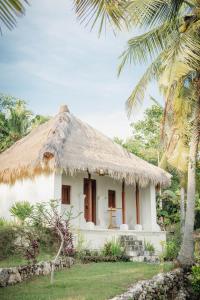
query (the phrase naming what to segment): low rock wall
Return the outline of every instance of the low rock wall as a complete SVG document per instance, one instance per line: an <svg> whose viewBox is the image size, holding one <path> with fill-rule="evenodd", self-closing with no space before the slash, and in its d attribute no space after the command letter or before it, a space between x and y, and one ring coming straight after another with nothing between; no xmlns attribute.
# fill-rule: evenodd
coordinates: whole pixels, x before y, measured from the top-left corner
<svg viewBox="0 0 200 300"><path fill-rule="evenodd" d="M17 283L21 282L34 276L42 275L46 275L50 274L52 265L51 261L48 261L44 262L40 262L36 264L32 265L27 265L16 267L4 268L0 268L0 287L4 287L9 285L13 285ZM60 270L64 268L70 268L74 263L74 259L71 257L63 257L65 258L60 258L55 265L55 270Z"/></svg>
<svg viewBox="0 0 200 300"><path fill-rule="evenodd" d="M161 273L155 276L150 280L140 281L132 286L124 293L109 300L130 300L128 299L141 300L145 299L152 300L163 300L167 299L180 300L188 299L188 293L185 287L187 286L186 281L187 283L187 276L182 269L176 269L172 271L165 273Z"/></svg>

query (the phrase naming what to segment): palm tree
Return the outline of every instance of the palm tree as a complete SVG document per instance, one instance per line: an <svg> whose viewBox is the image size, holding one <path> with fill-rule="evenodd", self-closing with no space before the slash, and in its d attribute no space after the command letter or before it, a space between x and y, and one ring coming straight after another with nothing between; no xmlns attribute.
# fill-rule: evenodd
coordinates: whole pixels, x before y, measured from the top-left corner
<svg viewBox="0 0 200 300"><path fill-rule="evenodd" d="M16 102L7 108L5 113L1 111L0 114L0 152L3 151L14 143L18 140L25 136L30 130L31 128L31 123L32 113L28 110L26 109L26 105L24 101L20 100L17 100Z"/></svg>
<svg viewBox="0 0 200 300"><path fill-rule="evenodd" d="M24 15L25 11L25 4L29 4L27 0L0 0L0 30L2 33L2 24L10 30L14 28L16 26L17 20L16 18Z"/></svg>
<svg viewBox="0 0 200 300"><path fill-rule="evenodd" d="M193 248L192 235L194 224L195 171L196 167L197 152L199 137L199 98L200 92L198 75L199 73L200 59L199 55L200 49L200 21L199 17L200 3L196 0L142 0L135 0L130 2L118 1L109 1L108 5L106 0L85 1L77 0L75 3L77 15L83 21L93 20L92 27L98 20L100 23L100 32L107 21L116 27L121 29L123 24L141 27L149 30L144 34L129 40L127 49L121 56L122 61L119 70L119 74L126 63L148 63L150 59L152 62L133 91L126 104L129 116L131 114L134 107L144 99L146 88L149 82L154 79L158 80L163 73L168 69L168 86L164 91L166 101L164 119L170 110L170 106L176 93L180 93L182 88L187 86L188 77L192 77L192 83L197 82L193 85L195 92L195 97L193 113L193 125L190 140L190 145L188 173L187 208L183 241L179 259L180 263L188 265L192 263L193 259Z"/></svg>
<svg viewBox="0 0 200 300"><path fill-rule="evenodd" d="M200 84L199 73L200 59L198 56L200 49L200 22L198 12L200 8L200 3L196 1L191 1L186 4L185 1L168 1L168 7L166 10L167 1L147 1L133 1L132 7L134 13L133 22L140 25L144 25L151 30L144 34L129 40L127 48L121 56L122 61L119 69L119 73L127 62L148 62L151 58L153 61L133 91L127 102L127 108L130 115L135 105L142 101L145 95L145 91L148 83L153 79L159 80L163 73L168 72L168 87L163 90L166 99L165 112L164 118L170 110L170 106L173 102L176 93L180 93L183 88L187 87L189 78L191 78L192 86L194 89L194 103L191 138L190 139L190 146L188 170L187 208L186 212L185 225L182 247L178 259L182 265L190 265L193 261L193 241L192 236L194 225L195 182L195 175L197 154L199 138L200 94ZM169 7L172 2L177 4L176 8ZM186 15L185 14L190 8L190 14ZM134 8L133 6L138 3Z"/></svg>

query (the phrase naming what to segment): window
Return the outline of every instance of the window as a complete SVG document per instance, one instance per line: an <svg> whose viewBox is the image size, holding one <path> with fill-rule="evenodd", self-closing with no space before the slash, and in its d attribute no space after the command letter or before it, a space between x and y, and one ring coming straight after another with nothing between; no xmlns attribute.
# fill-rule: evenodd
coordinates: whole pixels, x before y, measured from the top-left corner
<svg viewBox="0 0 200 300"><path fill-rule="evenodd" d="M71 186L67 185L62 185L62 204L67 204L69 205L71 201L70 196L71 192L70 194L71 190Z"/></svg>
<svg viewBox="0 0 200 300"><path fill-rule="evenodd" d="M113 207L111 208L116 208L116 202L115 191L113 190L108 190L108 207L110 208Z"/></svg>

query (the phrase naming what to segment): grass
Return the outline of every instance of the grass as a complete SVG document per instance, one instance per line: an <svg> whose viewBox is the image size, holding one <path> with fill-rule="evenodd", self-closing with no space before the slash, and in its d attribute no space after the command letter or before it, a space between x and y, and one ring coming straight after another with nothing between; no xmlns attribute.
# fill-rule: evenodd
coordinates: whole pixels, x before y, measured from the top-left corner
<svg viewBox="0 0 200 300"><path fill-rule="evenodd" d="M129 285L139 280L147 279L162 271L161 266L156 264L151 264L127 262L119 262L115 263L104 263L80 264L75 265L70 269L66 269L55 273L55 282L51 287L49 276L44 276L36 277L29 281L12 286L0 289L0 299L3 300L68 300L104 300L121 293L127 289ZM164 271L169 271L173 266L169 264L164 264Z"/></svg>
<svg viewBox="0 0 200 300"><path fill-rule="evenodd" d="M27 259L26 261L23 257L19 256L15 255L17 256L11 256L2 260L0 260L0 268L5 267L12 267L22 265L27 265ZM53 255L50 253L42 252L38 255L37 260L38 261L47 261L52 259Z"/></svg>

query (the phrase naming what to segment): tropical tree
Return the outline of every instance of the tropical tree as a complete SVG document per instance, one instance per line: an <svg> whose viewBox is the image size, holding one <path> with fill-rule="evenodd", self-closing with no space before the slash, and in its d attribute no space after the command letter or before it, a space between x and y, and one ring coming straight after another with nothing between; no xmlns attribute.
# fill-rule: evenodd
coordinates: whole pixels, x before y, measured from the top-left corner
<svg viewBox="0 0 200 300"><path fill-rule="evenodd" d="M158 104L154 104L149 108L144 111L144 115L143 119L136 122L134 122L130 125L132 130L132 134L130 138L128 138L124 141L117 138L114 138L115 142L119 143L129 151L144 159L153 164L158 165L160 158L162 155L162 148L160 145L160 126L163 114L163 108Z"/></svg>
<svg viewBox="0 0 200 300"><path fill-rule="evenodd" d="M16 26L17 22L17 17L23 16L25 13L25 4L29 4L27 0L0 0L0 30L2 33L2 25L3 25L10 30L11 30Z"/></svg>
<svg viewBox="0 0 200 300"><path fill-rule="evenodd" d="M174 96L180 93L185 89L189 82L194 92L193 95L194 104L191 122L192 126L190 138L190 145L188 169L187 200L187 207L183 240L181 251L179 257L179 261L183 264L190 265L193 260L193 243L192 236L194 225L195 181L196 163L199 139L200 89L199 71L200 61L198 54L200 50L200 37L199 33L200 27L199 15L200 5L199 1L192 1L186 4L182 1L152 1L133 1L131 5L133 13L133 22L137 25L143 25L151 29L146 33L132 39L128 42L128 46L122 55L122 62L119 69L119 73L127 62L148 62L149 59L153 60L132 93L127 102L128 113L130 114L135 106L139 102L144 98L147 85L152 79L159 80L164 73L168 72L167 81L169 85L163 90L166 100L164 119L168 112L174 111L170 107L173 103ZM190 14L186 14L188 9L190 9Z"/></svg>
<svg viewBox="0 0 200 300"><path fill-rule="evenodd" d="M0 112L0 151L4 150L10 146L15 142L27 134L30 128L30 122L32 117L32 113L28 110L27 110L25 101L12 97L1 95L0 96L1 109Z"/></svg>
<svg viewBox="0 0 200 300"><path fill-rule="evenodd" d="M119 74L126 63L147 63L152 62L133 91L127 102L127 108L129 116L132 112L134 107L144 99L146 88L149 82L154 79L158 81L162 74L168 72L167 87L163 90L166 101L164 117L164 125L165 123L165 116L172 111L171 106L175 93L181 93L182 89L186 87L190 78L194 92L194 104L191 123L192 127L189 144L190 148L189 155L187 193L187 208L183 241L179 259L181 264L191 265L193 258L193 244L192 235L194 224L194 213L195 191L196 183L195 179L197 152L199 139L199 120L200 84L199 73L200 59L199 55L200 51L200 2L197 0L183 1L185 0L136 0L128 2L120 1L116 2L110 1L108 5L106 0L86 1L77 0L75 1L77 16L83 21L93 19L93 25L100 19L100 31L107 20L113 25L120 28L123 23L136 26L147 30L147 32L128 41L128 45L121 57L122 60L119 69Z"/></svg>
<svg viewBox="0 0 200 300"><path fill-rule="evenodd" d="M39 115L34 116L32 112L28 109L25 101L11 96L3 95L5 94L0 94L0 152L3 151L9 147L14 143L29 133L33 129L45 122L49 120L49 117L45 116Z"/></svg>

